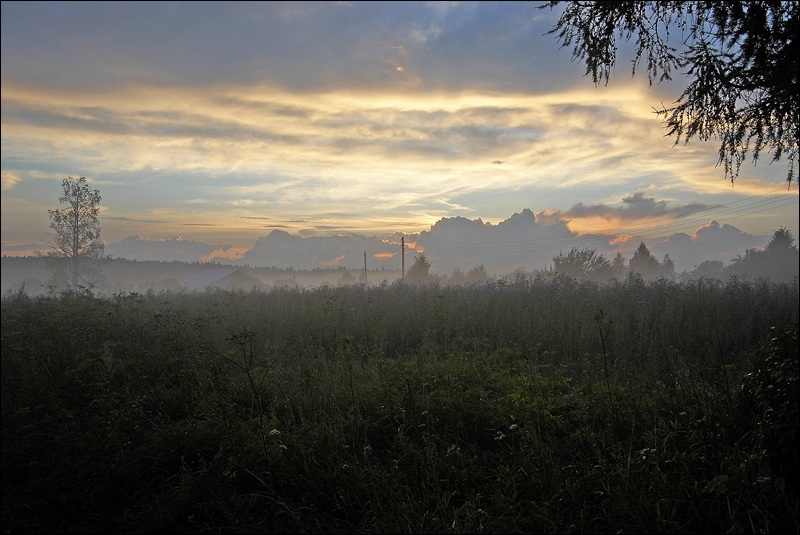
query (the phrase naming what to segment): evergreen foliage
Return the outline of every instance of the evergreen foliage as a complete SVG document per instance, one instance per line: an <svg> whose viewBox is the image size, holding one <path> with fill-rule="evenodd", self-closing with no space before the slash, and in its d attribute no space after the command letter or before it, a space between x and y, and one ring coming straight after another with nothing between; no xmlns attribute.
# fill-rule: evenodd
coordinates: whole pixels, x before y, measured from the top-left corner
<svg viewBox="0 0 800 535"><path fill-rule="evenodd" d="M644 65L650 84L671 80L673 69L682 69L688 84L672 106L654 110L662 117L669 135L674 136L676 144L693 140L720 140L719 161L733 184L747 156L756 162L764 151L770 153L772 162L787 158L787 183L795 179L798 162L798 63L800 59L798 7L800 2L751 0L724 2L710 0L628 1L569 1L553 0L540 5L540 9L565 6L558 21L550 31L564 47L573 46L573 59L584 61L595 84L608 83L614 71L622 41L633 41L632 76Z"/></svg>
<svg viewBox="0 0 800 535"><path fill-rule="evenodd" d="M420 253L417 257L416 255L413 263L406 274L407 281L414 283L421 283L430 279L430 269L432 264L426 257L424 253Z"/></svg>

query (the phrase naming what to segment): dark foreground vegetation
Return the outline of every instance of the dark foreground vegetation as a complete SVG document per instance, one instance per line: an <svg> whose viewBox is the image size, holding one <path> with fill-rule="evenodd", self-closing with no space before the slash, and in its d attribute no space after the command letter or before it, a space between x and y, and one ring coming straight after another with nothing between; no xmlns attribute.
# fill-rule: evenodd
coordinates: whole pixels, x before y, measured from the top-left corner
<svg viewBox="0 0 800 535"><path fill-rule="evenodd" d="M101 299L82 292L32 297L19 290L2 298L2 529L4 533L182 532L231 533L472 533L659 532L798 533L798 283L699 280L681 283L630 278L606 286L559 277L465 286L394 284L248 292L130 294Z"/></svg>

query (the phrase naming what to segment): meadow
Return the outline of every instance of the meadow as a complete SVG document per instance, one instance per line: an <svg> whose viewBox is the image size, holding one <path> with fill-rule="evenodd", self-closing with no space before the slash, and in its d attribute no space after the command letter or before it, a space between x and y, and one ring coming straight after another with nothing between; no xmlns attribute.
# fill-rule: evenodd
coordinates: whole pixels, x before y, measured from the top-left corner
<svg viewBox="0 0 800 535"><path fill-rule="evenodd" d="M21 290L2 297L2 529L4 533L683 533L798 533L798 282L783 284L743 280L645 281L635 277L602 285L555 276L461 285L391 283L245 292L119 294L101 298L84 291L32 297Z"/></svg>

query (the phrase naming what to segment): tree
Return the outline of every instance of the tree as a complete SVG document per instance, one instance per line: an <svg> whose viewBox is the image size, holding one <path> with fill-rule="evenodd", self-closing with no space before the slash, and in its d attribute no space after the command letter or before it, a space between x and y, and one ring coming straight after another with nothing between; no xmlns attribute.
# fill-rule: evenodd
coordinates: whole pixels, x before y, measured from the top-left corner
<svg viewBox="0 0 800 535"><path fill-rule="evenodd" d="M790 231L783 227L775 231L767 246L763 250L755 249L746 249L744 257L738 255L726 271L732 275L771 279L774 282L789 282L798 277L798 272L800 268L800 257L798 247L794 242L794 237Z"/></svg>
<svg viewBox="0 0 800 535"><path fill-rule="evenodd" d="M416 256L413 264L409 269L406 275L407 279L412 282L423 282L428 279L431 262L426 259L426 258L423 252L418 256Z"/></svg>
<svg viewBox="0 0 800 535"><path fill-rule="evenodd" d="M573 248L566 254L560 251L558 255L553 257L554 267L557 273L563 274L579 280L584 279L599 281L603 281L613 276L612 264L601 254L597 255L596 250L587 248L581 249L577 248Z"/></svg>
<svg viewBox="0 0 800 535"><path fill-rule="evenodd" d="M671 259L666 253L659 267L659 276L672 280L674 280L676 275L674 263Z"/></svg>
<svg viewBox="0 0 800 535"><path fill-rule="evenodd" d="M624 278L627 270L625 264L625 260L623 256L620 252L617 252L611 264L611 273L610 278L614 278L620 280Z"/></svg>
<svg viewBox="0 0 800 535"><path fill-rule="evenodd" d="M787 182L791 185L798 162L798 69L800 24L797 19L798 2L753 0L726 2L707 0L685 1L555 1L540 5L539 9L567 4L558 21L548 34L555 34L563 47L573 46L573 59L584 60L595 85L608 81L615 65L618 48L617 40L635 40L632 76L644 59L650 84L671 80L672 69L685 69L689 83L673 106L654 110L662 118L669 135L674 136L676 145L697 138L704 141L712 138L720 140L718 165L724 165L725 175L733 183L749 153L755 165L764 150L772 155L771 162L788 159Z"/></svg>
<svg viewBox="0 0 800 535"><path fill-rule="evenodd" d="M720 280L723 279L724 273L724 265L722 261L718 260L706 260L697 265L693 271L688 274L688 278L692 279L711 278Z"/></svg>
<svg viewBox="0 0 800 535"><path fill-rule="evenodd" d="M481 283L485 282L490 278L485 266L481 265L475 265L466 275L467 281L471 283Z"/></svg>
<svg viewBox="0 0 800 535"><path fill-rule="evenodd" d="M351 271L344 271L338 282L340 284L346 285L354 283L357 279L349 272Z"/></svg>
<svg viewBox="0 0 800 535"><path fill-rule="evenodd" d="M658 260L651 254L649 250L642 241L639 246L631 258L629 268L631 273L635 273L639 275L645 280L657 278L661 271L661 266Z"/></svg>
<svg viewBox="0 0 800 535"><path fill-rule="evenodd" d="M96 265L103 255L104 245L100 240L99 205L101 197L98 191L90 189L85 177L75 178L70 176L62 181L63 194L58 200L65 208L48 211L51 221L50 228L55 231L55 236L47 242L51 249L48 253L53 269L53 280L56 285L70 285L73 289L82 284L92 285L97 276Z"/></svg>
<svg viewBox="0 0 800 535"><path fill-rule="evenodd" d="M794 242L794 238L790 230L786 229L784 226L775 231L765 249L769 253L774 254L779 257L784 256L787 258L794 258L796 261L798 254L798 248Z"/></svg>
<svg viewBox="0 0 800 535"><path fill-rule="evenodd" d="M452 271L451 276L447 279L447 283L453 285L463 285L466 281L466 275L460 268L456 267Z"/></svg>

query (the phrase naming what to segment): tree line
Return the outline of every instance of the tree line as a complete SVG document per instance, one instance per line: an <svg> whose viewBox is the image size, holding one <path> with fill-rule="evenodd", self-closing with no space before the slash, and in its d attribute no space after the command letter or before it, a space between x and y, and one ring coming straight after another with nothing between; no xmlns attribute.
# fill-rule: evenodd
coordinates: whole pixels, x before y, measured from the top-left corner
<svg viewBox="0 0 800 535"><path fill-rule="evenodd" d="M613 279L621 280L629 276L639 277L647 281L659 279L677 280L681 278L697 279L704 277L724 279L732 276L769 279L774 282L788 282L797 277L800 270L798 247L791 232L783 226L775 231L768 244L763 250L754 248L747 249L744 255L737 255L727 267L720 260L706 260L689 272L677 273L673 262L667 253L661 261L653 255L642 241L628 262L619 252L610 260L595 249L574 247L567 252L560 251L553 259L553 265L543 270L534 270L532 275L548 276L559 275L581 280L603 282ZM433 262L422 252L415 259L405 278L412 283L421 283L439 280L430 270ZM483 265L478 265L466 272L456 267L444 282L456 284L489 281L489 274Z"/></svg>
<svg viewBox="0 0 800 535"><path fill-rule="evenodd" d="M591 248L572 248L553 257L553 265L543 270L535 270L533 274L546 276L559 275L581 280L603 282L612 279L621 280L628 276L638 276L645 280L711 277L722 279L733 276L771 279L775 282L790 282L800 269L798 258L798 247L792 234L788 229L782 227L775 231L765 249L747 249L744 256L738 255L728 267L718 260L706 260L689 273L677 274L673 262L667 254L659 261L642 241L628 262L620 252L610 259ZM101 197L98 190L90 188L85 177L74 178L70 176L62 181L63 193L59 198L62 208L48 211L54 235L47 244L52 248L46 255L51 273L48 285L52 289L79 288L93 288L102 278L102 262L109 260L103 256L104 246L100 239L99 204ZM490 276L484 265L477 265L466 271L456 268L446 278L431 273L433 262L423 253L419 254L402 278L409 283L416 284L436 281L457 284L483 283L489 280ZM343 277L341 282L346 284L355 282Z"/></svg>

